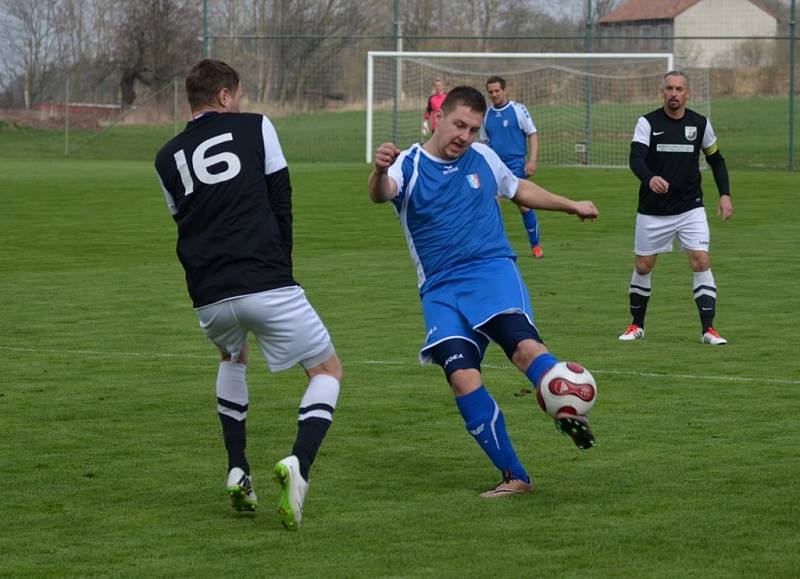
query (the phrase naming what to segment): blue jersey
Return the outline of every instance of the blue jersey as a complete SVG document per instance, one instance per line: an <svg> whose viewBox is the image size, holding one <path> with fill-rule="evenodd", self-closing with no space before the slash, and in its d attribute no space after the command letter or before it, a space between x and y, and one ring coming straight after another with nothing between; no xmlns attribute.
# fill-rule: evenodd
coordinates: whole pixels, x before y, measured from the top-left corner
<svg viewBox="0 0 800 579"><path fill-rule="evenodd" d="M401 153L387 173L397 184L398 194L392 201L400 219L412 259L417 270L420 294L440 282L446 282L449 271L469 263L496 258L516 258L506 236L496 194L512 199L516 192L518 180L489 147L476 142L460 157L453 162L431 156L418 144Z"/></svg>
<svg viewBox="0 0 800 579"><path fill-rule="evenodd" d="M488 145L497 153L500 158L512 171L518 177L525 177L524 169L528 146L527 137L537 131L529 112L523 104L513 101L509 101L501 108L490 107L486 113L481 138L488 141Z"/></svg>

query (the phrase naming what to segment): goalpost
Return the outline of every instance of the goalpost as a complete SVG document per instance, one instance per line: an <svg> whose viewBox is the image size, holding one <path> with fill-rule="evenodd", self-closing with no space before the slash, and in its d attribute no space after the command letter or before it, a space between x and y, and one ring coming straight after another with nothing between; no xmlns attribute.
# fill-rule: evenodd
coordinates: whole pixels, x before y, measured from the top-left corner
<svg viewBox="0 0 800 579"><path fill-rule="evenodd" d="M370 51L368 55L367 88L366 162L371 162L375 147L380 143L390 141L403 148L425 139L421 132L423 115L434 79L441 78L449 89L458 85L471 85L485 93L485 82L489 76L499 75L506 80L509 98L525 104L533 118L539 135L539 164L573 166L627 166L630 140L638 117L662 105L659 89L663 74L674 67L674 56L669 53L483 53ZM692 94L689 107L707 116L710 108L708 71L689 71Z"/></svg>

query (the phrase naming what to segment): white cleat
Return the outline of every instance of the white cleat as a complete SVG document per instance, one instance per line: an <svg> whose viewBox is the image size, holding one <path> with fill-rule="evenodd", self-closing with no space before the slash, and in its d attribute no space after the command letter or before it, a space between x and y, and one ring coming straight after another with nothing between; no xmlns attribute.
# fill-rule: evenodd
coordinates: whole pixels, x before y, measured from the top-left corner
<svg viewBox="0 0 800 579"><path fill-rule="evenodd" d="M308 489L308 484L301 475L299 462L296 456L292 455L283 459L276 464L273 471L275 480L282 488L278 511L282 524L287 530L296 531L302 520L302 512L304 500Z"/></svg>
<svg viewBox="0 0 800 579"><path fill-rule="evenodd" d="M723 345L727 344L727 340L726 340L721 336L710 326L707 331L702 335L701 339L701 343L705 344L716 345Z"/></svg>
<svg viewBox="0 0 800 579"><path fill-rule="evenodd" d="M628 341L639 340L644 338L644 329L635 324L630 324L622 335L620 335L618 339L622 341Z"/></svg>
<svg viewBox="0 0 800 579"><path fill-rule="evenodd" d="M239 467L234 467L229 472L226 483L226 491L230 497L232 506L237 512L248 511L255 511L257 506L257 498L252 486L252 478L248 475Z"/></svg>

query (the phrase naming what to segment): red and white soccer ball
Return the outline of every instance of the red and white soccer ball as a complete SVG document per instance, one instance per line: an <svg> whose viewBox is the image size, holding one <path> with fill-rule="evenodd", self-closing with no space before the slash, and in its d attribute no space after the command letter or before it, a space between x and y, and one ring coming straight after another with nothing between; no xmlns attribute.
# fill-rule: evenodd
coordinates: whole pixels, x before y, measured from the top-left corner
<svg viewBox="0 0 800 579"><path fill-rule="evenodd" d="M597 387L594 379L590 372L575 362L559 362L548 371L543 377L540 386L537 390L537 400L543 410L554 417L560 412L565 411L572 414L585 415L594 405L597 395Z"/></svg>

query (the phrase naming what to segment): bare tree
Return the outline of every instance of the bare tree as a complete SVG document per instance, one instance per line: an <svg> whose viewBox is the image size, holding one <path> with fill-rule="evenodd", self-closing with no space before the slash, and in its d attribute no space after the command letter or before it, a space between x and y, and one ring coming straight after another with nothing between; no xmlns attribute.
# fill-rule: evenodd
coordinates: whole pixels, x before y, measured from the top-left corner
<svg viewBox="0 0 800 579"><path fill-rule="evenodd" d="M257 67L257 75L255 80L257 89L258 100L262 102L266 100L267 80L266 51L267 41L257 41L256 46L255 56ZM255 0L254 5L254 22L257 30L262 30L266 29L268 14L267 0Z"/></svg>
<svg viewBox="0 0 800 579"><path fill-rule="evenodd" d="M58 63L64 74L68 74L70 79L70 90L73 99L94 101L103 100L110 100L117 94L109 95L107 83L114 71L113 51L115 23L119 10L120 0L60 0L57 32L58 38Z"/></svg>
<svg viewBox="0 0 800 579"><path fill-rule="evenodd" d="M478 51L484 51L486 48L486 37L492 30L493 19L496 13L500 0L469 0L465 14L466 19L465 28L470 34L479 38L476 47Z"/></svg>
<svg viewBox="0 0 800 579"><path fill-rule="evenodd" d="M340 90L338 86L348 64L341 59L343 51L357 42L357 36L364 33L371 22L368 15L373 14L378 0L255 0L249 5L240 2L235 8L226 0L216 6L210 32L212 36L221 34L233 37L215 43L214 56L227 59L238 65L244 63L255 72L255 77L246 82L255 83L257 99L282 102L323 101L330 96L336 96ZM243 42L236 44L242 36L263 37L252 40L245 38Z"/></svg>
<svg viewBox="0 0 800 579"><path fill-rule="evenodd" d="M402 26L402 34L409 36L426 36L436 32L438 20L437 16L436 7L439 3L434 0L409 0L405 9L400 17ZM422 48L422 42L418 39L414 38L406 41L406 50L414 51Z"/></svg>
<svg viewBox="0 0 800 579"><path fill-rule="evenodd" d="M170 83L175 76L183 76L189 66L199 55L199 43L197 33L200 27L196 3L190 0L138 0L123 4L117 31L116 60L119 73L119 84L122 106L131 106L136 98L136 81L155 89Z"/></svg>
<svg viewBox="0 0 800 579"><path fill-rule="evenodd" d="M592 18L594 22L608 14L622 4L622 0L593 0Z"/></svg>
<svg viewBox="0 0 800 579"><path fill-rule="evenodd" d="M582 26L582 20L576 20L580 15L562 7L558 9L551 7L547 11L542 3L535 4L525 0L505 0L496 7L494 23L491 33L493 40L487 45L487 49L497 51L509 51L509 37L525 38L522 51L574 51L574 36ZM560 35L565 36L564 40L553 39Z"/></svg>
<svg viewBox="0 0 800 579"><path fill-rule="evenodd" d="M745 67L768 67L775 64L775 42L770 40L756 39L752 39L739 42L732 48L726 56L724 64L726 64L732 68Z"/></svg>
<svg viewBox="0 0 800 579"><path fill-rule="evenodd" d="M48 69L52 66L57 55L57 26L58 0L0 0L0 6L5 14L8 24L8 33L6 37L7 47L11 57L11 76L20 76L22 80L23 100L25 108L29 108L40 96L46 83Z"/></svg>

